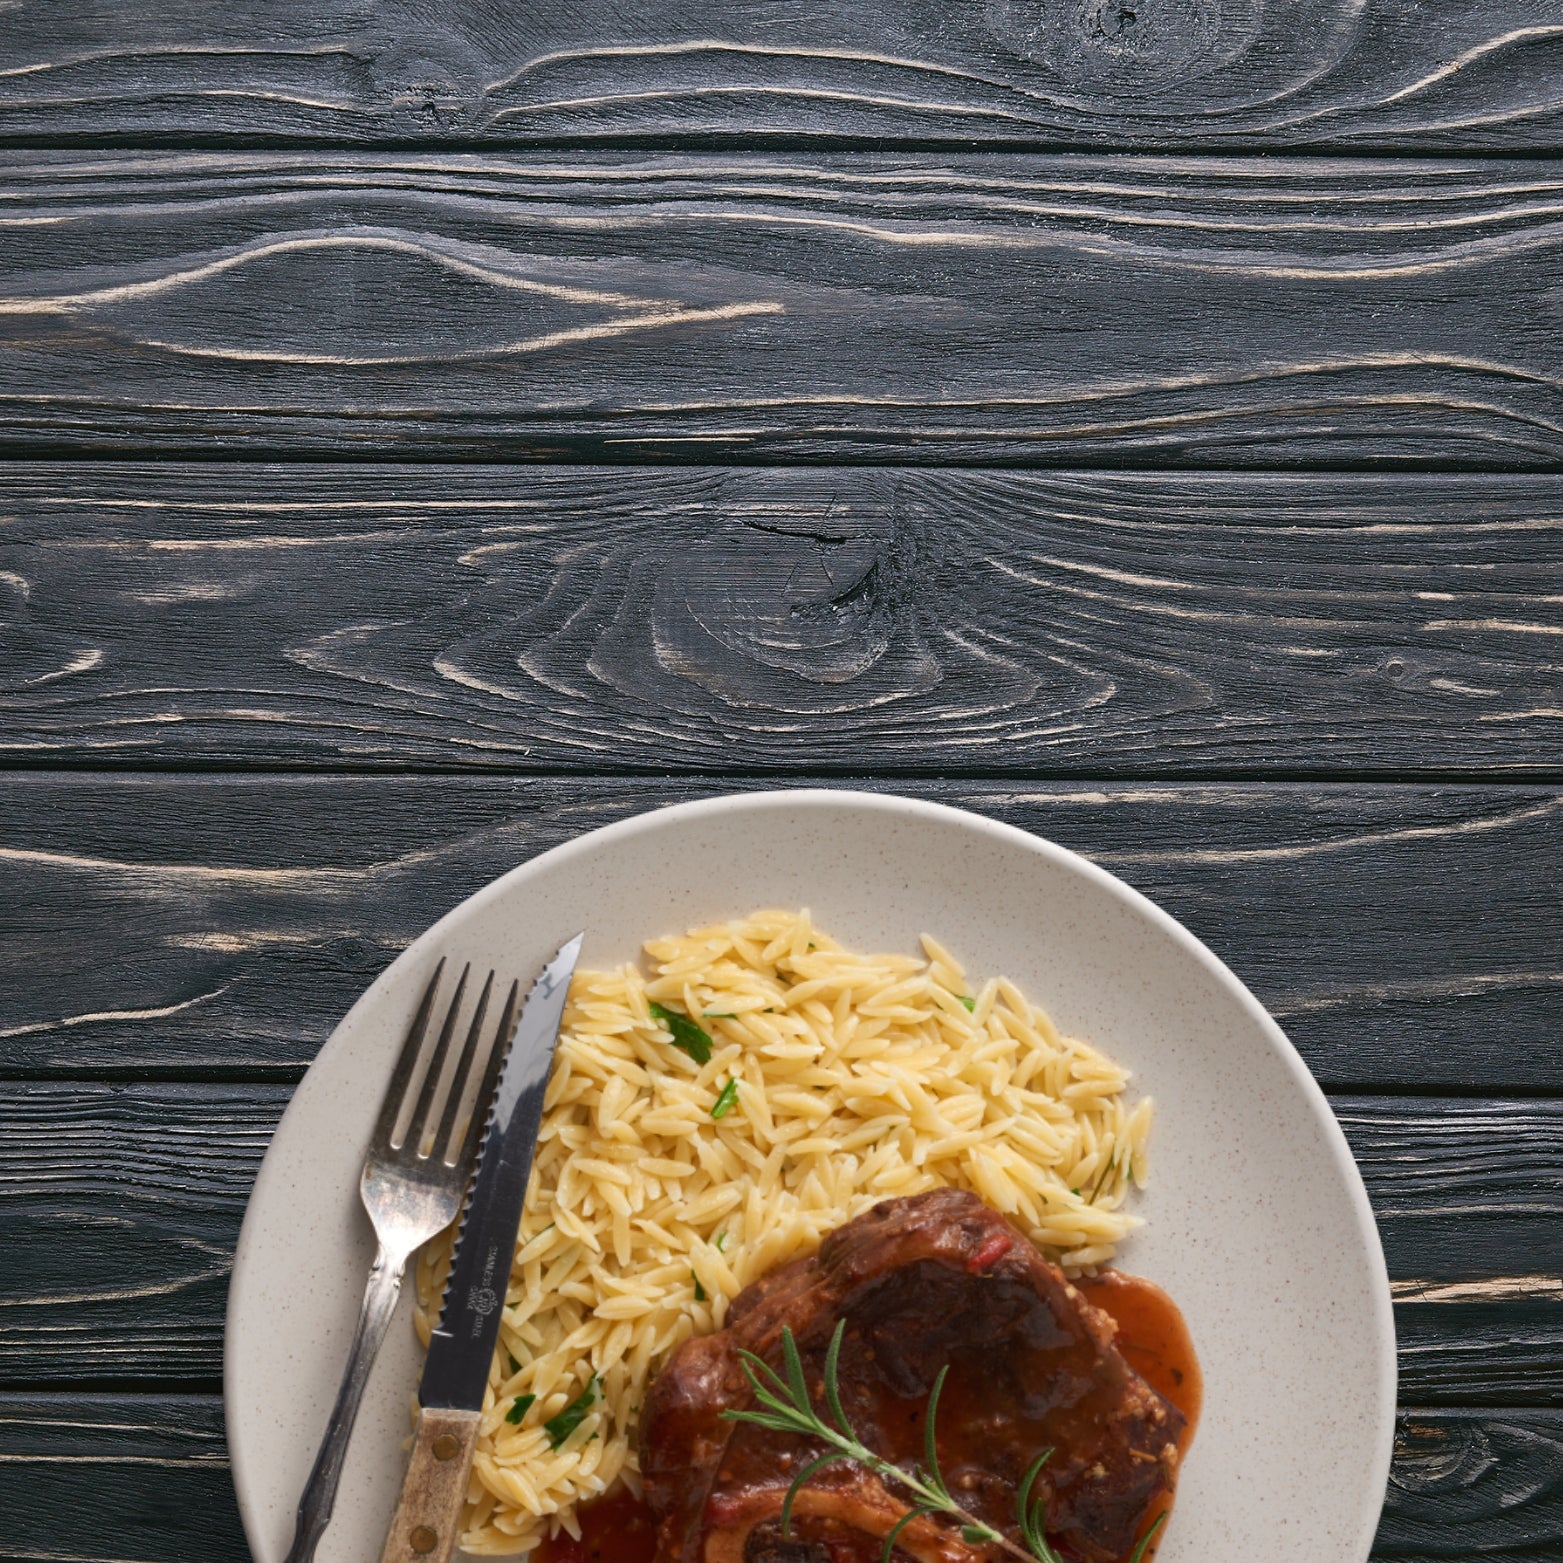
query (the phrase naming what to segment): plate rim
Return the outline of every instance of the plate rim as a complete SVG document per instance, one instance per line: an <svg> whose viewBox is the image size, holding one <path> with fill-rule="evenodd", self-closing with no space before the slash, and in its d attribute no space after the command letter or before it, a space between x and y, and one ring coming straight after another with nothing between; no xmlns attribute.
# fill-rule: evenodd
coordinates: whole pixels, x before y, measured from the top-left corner
<svg viewBox="0 0 1563 1563"><path fill-rule="evenodd" d="M361 1008L370 1005L403 965L415 963L453 920L478 914L517 880L624 837L673 824L692 815L827 805L859 807L913 818L922 817L974 829L1012 847L1034 853L1088 879L1146 919L1214 978L1252 1019L1310 1108L1348 1197L1357 1239L1372 1279L1370 1325L1377 1367L1371 1395L1377 1427L1372 1474L1376 1490L1386 1490L1392 1462L1397 1410L1398 1365L1392 1296L1380 1233L1358 1165L1326 1095L1285 1031L1236 973L1190 929L1137 888L1083 854L1017 826L952 804L857 786L749 789L652 807L570 837L499 874L443 913L389 962L337 1022L304 1073L308 1075ZM254 1241L253 1210L276 1166L271 1149L303 1081L301 1076L273 1133L251 1189L234 1252L224 1316L223 1361L223 1420L232 1480L247 1545L258 1555L255 1531L259 1508L237 1431L230 1389L236 1353L234 1323L241 1281ZM1383 1498L1358 1520L1355 1557L1367 1559L1383 1512Z"/></svg>

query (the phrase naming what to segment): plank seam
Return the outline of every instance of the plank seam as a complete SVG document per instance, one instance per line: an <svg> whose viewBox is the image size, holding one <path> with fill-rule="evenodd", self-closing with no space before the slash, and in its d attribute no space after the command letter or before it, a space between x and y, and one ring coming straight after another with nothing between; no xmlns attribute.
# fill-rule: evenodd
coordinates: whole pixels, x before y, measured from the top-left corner
<svg viewBox="0 0 1563 1563"><path fill-rule="evenodd" d="M58 151L88 155L98 152L294 152L362 154L472 154L525 156L574 152L591 154L712 153L866 153L992 156L1094 155L1174 162L1191 156L1228 161L1281 156L1297 159L1425 162L1457 158L1470 161L1551 161L1563 158L1563 143L1530 141L1498 146L1449 140L1435 144L1362 130L1348 140L1190 141L1173 148L1146 149L1134 143L1084 139L1007 139L977 134L967 137L879 136L756 130L725 135L700 133L513 138L470 136L358 138L243 132L195 136L186 133L88 134L29 132L0 135L0 150Z"/></svg>
<svg viewBox="0 0 1563 1563"><path fill-rule="evenodd" d="M1060 462L1018 460L1011 454L986 459L959 455L922 465L894 460L894 451L917 446L916 436L886 435L883 440L884 459L851 452L809 457L787 454L727 452L715 438L693 437L697 449L675 456L655 452L660 436L613 435L613 443L644 443L645 451L604 451L595 447L607 438L587 435L566 457L518 455L514 436L486 437L496 448L493 454L406 451L389 442L352 452L324 451L307 447L246 445L242 451L215 450L199 445L130 445L107 447L67 442L0 440L0 465L54 462L91 466L141 462L229 465L248 464L444 466L452 467L525 466L529 469L643 467L673 470L716 466L771 469L832 467L914 473L958 471L1037 473L1126 473L1173 478L1202 474L1238 477L1271 475L1555 477L1563 472L1563 461L1513 465L1497 462L1437 461L1389 458L1360 462L1300 461L1188 467L1122 457L1061 457Z"/></svg>
<svg viewBox="0 0 1563 1563"><path fill-rule="evenodd" d="M625 763L611 772L563 767L523 769L479 761L461 766L388 760L352 765L333 755L328 763L268 761L237 765L229 761L180 760L163 765L140 764L119 766L55 756L45 758L9 757L0 762L0 774L39 776L95 776L106 780L176 777L241 780L275 775L347 780L377 777L501 779L518 782L576 781L585 784L643 780L677 783L753 783L757 790L774 790L780 784L905 782L909 784L1064 784L1084 786L1140 783L1174 785L1319 785L1385 790L1401 787L1522 788L1563 786L1563 766L1496 766L1489 770L1454 767L1385 770L1314 767L1263 768L1204 766L1185 769L1174 766L1074 769L1060 767L923 769L880 767L870 770L816 763L805 766L740 770Z"/></svg>

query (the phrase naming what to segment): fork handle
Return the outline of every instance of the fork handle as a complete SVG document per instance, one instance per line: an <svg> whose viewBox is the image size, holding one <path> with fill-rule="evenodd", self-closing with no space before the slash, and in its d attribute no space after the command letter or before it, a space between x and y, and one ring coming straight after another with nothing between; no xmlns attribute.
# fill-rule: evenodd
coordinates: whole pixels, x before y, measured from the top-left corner
<svg viewBox="0 0 1563 1563"><path fill-rule="evenodd" d="M454 1551L480 1423L480 1412L445 1408L424 1408L420 1413L409 1464L380 1563L447 1563Z"/></svg>
<svg viewBox="0 0 1563 1563"><path fill-rule="evenodd" d="M284 1563L310 1563L331 1516L352 1429L374 1361L395 1309L407 1258L393 1255L381 1244L368 1279L344 1374L328 1421L326 1431L298 1505L295 1535Z"/></svg>

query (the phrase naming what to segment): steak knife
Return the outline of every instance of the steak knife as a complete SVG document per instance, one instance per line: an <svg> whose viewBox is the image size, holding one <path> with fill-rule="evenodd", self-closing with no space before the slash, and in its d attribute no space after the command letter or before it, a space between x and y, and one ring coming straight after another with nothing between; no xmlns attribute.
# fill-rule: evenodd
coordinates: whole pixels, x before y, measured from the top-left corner
<svg viewBox="0 0 1563 1563"><path fill-rule="evenodd" d="M381 1563L447 1563L454 1551L536 1142L545 1094L569 986L584 936L578 935L563 946L543 970L529 994L493 1095L488 1123L457 1240L438 1325L432 1336L419 1389L420 1410L407 1470Z"/></svg>

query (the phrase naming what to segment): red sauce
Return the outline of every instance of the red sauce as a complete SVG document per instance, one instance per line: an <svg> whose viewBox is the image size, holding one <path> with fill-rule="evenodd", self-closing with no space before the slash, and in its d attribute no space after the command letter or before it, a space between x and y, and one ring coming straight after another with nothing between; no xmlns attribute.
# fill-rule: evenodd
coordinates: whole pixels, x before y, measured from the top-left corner
<svg viewBox="0 0 1563 1563"><path fill-rule="evenodd" d="M579 1506L575 1514L582 1533L578 1541L563 1531L541 1543L530 1555L531 1563L651 1563L655 1550L655 1523L647 1505L621 1486L604 1496Z"/></svg>
<svg viewBox="0 0 1563 1563"><path fill-rule="evenodd" d="M1087 1300L1113 1317L1118 1326L1117 1346L1132 1367L1185 1415L1188 1424L1180 1442L1180 1455L1187 1452L1201 1408L1202 1378L1187 1327L1175 1304L1160 1287L1143 1279L1108 1270L1075 1283ZM575 1513L582 1533L579 1541L562 1532L542 1542L531 1556L531 1563L652 1563L655 1551L655 1527L649 1508L622 1486L609 1494L579 1507ZM1172 1506L1171 1495L1159 1500L1147 1516L1148 1522ZM1145 1553L1146 1562L1155 1555L1155 1542Z"/></svg>
<svg viewBox="0 0 1563 1563"><path fill-rule="evenodd" d="M1179 1441L1179 1459L1186 1455L1193 1438L1202 1405L1202 1376L1187 1325L1173 1300L1156 1283L1108 1269L1094 1277L1078 1279L1074 1284L1090 1303L1108 1313L1119 1327L1115 1343L1131 1367L1186 1417L1186 1427ZM1172 1508L1173 1494L1159 1498L1147 1515L1147 1524ZM1146 1563L1153 1558L1166 1528L1165 1524L1145 1553Z"/></svg>

